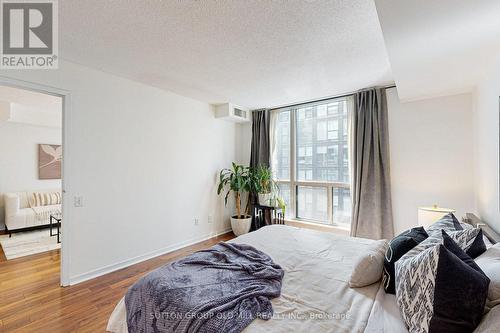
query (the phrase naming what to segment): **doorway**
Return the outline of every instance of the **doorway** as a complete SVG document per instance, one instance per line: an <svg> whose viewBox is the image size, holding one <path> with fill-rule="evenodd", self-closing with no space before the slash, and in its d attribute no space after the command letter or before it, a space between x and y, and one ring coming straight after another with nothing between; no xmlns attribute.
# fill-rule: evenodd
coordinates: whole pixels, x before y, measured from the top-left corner
<svg viewBox="0 0 500 333"><path fill-rule="evenodd" d="M14 79L0 77L0 152L2 163L0 163L0 177L6 178L0 181L0 231L0 243L3 247L0 251L0 266L5 265L10 268L29 266L31 259L34 263L47 262L54 265L51 270L60 269L59 283L63 286L69 285L67 258L70 229L67 223L65 167L64 159L66 155L66 114L69 98L69 92L60 89Z"/></svg>

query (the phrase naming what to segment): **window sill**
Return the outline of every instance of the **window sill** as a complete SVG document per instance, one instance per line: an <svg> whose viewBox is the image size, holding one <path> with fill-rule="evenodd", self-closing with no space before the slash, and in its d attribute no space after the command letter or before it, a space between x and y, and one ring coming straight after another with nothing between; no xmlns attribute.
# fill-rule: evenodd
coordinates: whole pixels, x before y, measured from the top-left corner
<svg viewBox="0 0 500 333"><path fill-rule="evenodd" d="M348 236L350 235L350 228L348 227L337 226L329 225L325 225L316 223L293 219L285 219L285 224L287 225L296 227L322 231L335 233Z"/></svg>

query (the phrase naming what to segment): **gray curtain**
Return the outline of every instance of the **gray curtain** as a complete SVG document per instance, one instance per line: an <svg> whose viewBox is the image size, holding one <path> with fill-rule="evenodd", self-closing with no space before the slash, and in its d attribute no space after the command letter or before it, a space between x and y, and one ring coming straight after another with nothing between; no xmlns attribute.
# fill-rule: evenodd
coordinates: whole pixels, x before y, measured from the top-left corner
<svg viewBox="0 0 500 333"><path fill-rule="evenodd" d="M360 91L354 94L354 108L352 116L351 133L352 201L352 213L351 236L378 239L391 239L394 235L391 194L389 145L387 105L385 89L373 88Z"/></svg>
<svg viewBox="0 0 500 333"><path fill-rule="evenodd" d="M257 110L252 112L252 133L251 148L250 167L256 167L260 165L270 166L270 110ZM249 193L249 199L250 210L252 217L252 223L251 230L256 230L256 219L254 213L254 207L258 202L258 197L256 193Z"/></svg>
<svg viewBox="0 0 500 333"><path fill-rule="evenodd" d="M256 167L260 165L270 166L270 114L269 110L260 110L252 112L252 133L251 150L250 167Z"/></svg>

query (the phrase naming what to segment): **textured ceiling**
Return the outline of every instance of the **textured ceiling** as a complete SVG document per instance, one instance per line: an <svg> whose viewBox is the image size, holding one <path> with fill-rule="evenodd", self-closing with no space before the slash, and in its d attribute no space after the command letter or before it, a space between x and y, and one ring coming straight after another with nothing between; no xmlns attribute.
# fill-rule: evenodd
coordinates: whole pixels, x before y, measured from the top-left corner
<svg viewBox="0 0 500 333"><path fill-rule="evenodd" d="M251 108L280 105L338 94L373 85L393 83L393 80L374 3L370 0L304 0L278 1L234 0L206 1L178 0L156 1L151 0L135 1L65 0L59 2L60 18L60 50L62 58L68 60L211 103L230 101Z"/></svg>
<svg viewBox="0 0 500 333"><path fill-rule="evenodd" d="M404 100L408 100L467 92L471 91L500 55L500 0L441 0L437 1L407 0L375 0L389 58L400 98Z"/></svg>

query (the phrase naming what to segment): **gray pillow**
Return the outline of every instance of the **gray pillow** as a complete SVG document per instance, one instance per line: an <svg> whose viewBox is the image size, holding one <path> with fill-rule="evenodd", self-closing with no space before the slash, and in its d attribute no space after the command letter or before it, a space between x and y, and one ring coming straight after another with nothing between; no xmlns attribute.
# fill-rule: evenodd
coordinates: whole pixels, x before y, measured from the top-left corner
<svg viewBox="0 0 500 333"><path fill-rule="evenodd" d="M475 333L491 333L498 332L499 328L500 318L500 305L499 305L490 310L486 315L484 315L480 323L480 324L474 332Z"/></svg>
<svg viewBox="0 0 500 333"><path fill-rule="evenodd" d="M384 257L388 244L387 240L378 240L371 244L368 248L355 262L353 270L350 277L349 284L350 288L355 288L367 286L380 280L383 272Z"/></svg>
<svg viewBox="0 0 500 333"><path fill-rule="evenodd" d="M491 281L488 292L488 306L491 307L500 304L500 242L491 247L485 252L481 255L475 259L477 265L481 268Z"/></svg>

